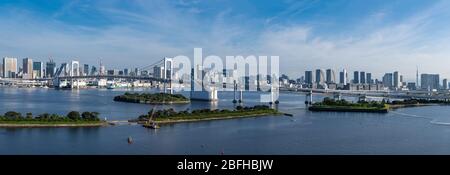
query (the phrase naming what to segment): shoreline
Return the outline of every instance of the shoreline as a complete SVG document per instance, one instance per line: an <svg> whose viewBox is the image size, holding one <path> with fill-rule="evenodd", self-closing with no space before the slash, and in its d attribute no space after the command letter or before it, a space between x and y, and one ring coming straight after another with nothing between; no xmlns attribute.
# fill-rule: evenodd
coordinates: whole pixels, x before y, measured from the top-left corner
<svg viewBox="0 0 450 175"><path fill-rule="evenodd" d="M433 106L440 105L438 104L402 104L390 105L389 103L389 109L395 110L396 109L407 108L418 107Z"/></svg>
<svg viewBox="0 0 450 175"><path fill-rule="evenodd" d="M307 110L314 112L352 112L369 113L388 113L389 109L390 108L356 108L341 106L312 106L307 108L309 109Z"/></svg>
<svg viewBox="0 0 450 175"><path fill-rule="evenodd" d="M12 123L14 122L8 123L4 123L0 122L0 128L52 128L71 127L97 127L108 126L108 122L90 123L57 123L53 124L49 123Z"/></svg>
<svg viewBox="0 0 450 175"><path fill-rule="evenodd" d="M144 102L139 101L139 102L130 101L114 100L116 102L130 103L141 104L149 104L158 105L173 104L188 104L192 102L190 101L180 101L164 102L148 102L144 101Z"/></svg>

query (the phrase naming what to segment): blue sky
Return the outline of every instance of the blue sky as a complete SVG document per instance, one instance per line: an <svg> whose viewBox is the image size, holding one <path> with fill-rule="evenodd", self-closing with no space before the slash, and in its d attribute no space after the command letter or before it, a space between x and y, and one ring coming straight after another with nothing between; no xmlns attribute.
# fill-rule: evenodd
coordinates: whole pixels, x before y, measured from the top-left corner
<svg viewBox="0 0 450 175"><path fill-rule="evenodd" d="M212 54L221 56L232 55L273 55L280 56L280 69L294 77L302 75L306 69L326 68L371 71L378 79L385 72L399 71L405 75L407 80L413 80L417 64L422 72L437 73L450 78L450 22L450 1L418 0L334 0L330 1L310 0L230 0L153 0L73 0L44 0L1 0L0 5L0 56L10 56L19 58L28 57L44 61L51 57L59 62L77 59L84 63L98 64L100 57L108 67L121 68L127 67L131 68L149 64L166 56L170 57L180 55L192 56L194 47L202 47L205 55Z"/></svg>

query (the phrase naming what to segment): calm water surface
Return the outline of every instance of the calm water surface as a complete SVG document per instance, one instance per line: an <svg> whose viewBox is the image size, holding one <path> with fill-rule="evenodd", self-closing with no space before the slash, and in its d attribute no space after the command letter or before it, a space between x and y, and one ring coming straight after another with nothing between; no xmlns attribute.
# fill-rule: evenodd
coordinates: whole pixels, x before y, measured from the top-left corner
<svg viewBox="0 0 450 175"><path fill-rule="evenodd" d="M160 130L150 130L137 125L124 125L95 128L21 128L12 129L0 128L0 154L218 154L222 151L226 154L408 154L450 154L450 106L434 106L402 109L385 114L345 113L312 113L304 109L304 95L293 93L283 93L280 98L281 102L279 106L280 110L294 114L295 117L275 116L189 123L183 123L163 126ZM71 110L86 111L97 111L109 120L125 120L134 118L149 111L153 105L121 103L112 101L113 96L126 92L126 90L70 90L0 88L0 114L11 110L25 113L30 111L34 114L49 113L65 114ZM163 106L165 108L174 108L178 110L202 108L233 108L232 99L232 92L219 93L221 99L218 103L200 102L184 105ZM257 93L246 93L244 97L246 105L260 104ZM130 136L134 139L134 144L128 144L126 140ZM147 89L127 90L130 91L156 91ZM316 96L316 100L323 98Z"/></svg>

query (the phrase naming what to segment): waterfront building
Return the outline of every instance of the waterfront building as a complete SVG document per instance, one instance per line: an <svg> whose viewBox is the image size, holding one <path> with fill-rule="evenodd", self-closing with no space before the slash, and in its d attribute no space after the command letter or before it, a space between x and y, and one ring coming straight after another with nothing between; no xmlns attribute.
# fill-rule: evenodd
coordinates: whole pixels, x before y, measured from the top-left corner
<svg viewBox="0 0 450 175"><path fill-rule="evenodd" d="M139 68L135 68L135 72L134 70L136 76L140 76L140 72L141 73Z"/></svg>
<svg viewBox="0 0 450 175"><path fill-rule="evenodd" d="M312 85L313 83L313 78L314 80L313 76L313 72L311 71L305 71L305 83L309 85Z"/></svg>
<svg viewBox="0 0 450 175"><path fill-rule="evenodd" d="M4 57L3 60L3 77L6 78L16 78L16 74L18 73L17 60L17 58Z"/></svg>
<svg viewBox="0 0 450 175"><path fill-rule="evenodd" d="M400 77L400 75L398 71L395 71L393 75L394 76L393 78L393 82L394 88L400 88L401 84Z"/></svg>
<svg viewBox="0 0 450 175"><path fill-rule="evenodd" d="M83 75L87 76L88 74L89 76L89 65L88 64L84 64L83 67Z"/></svg>
<svg viewBox="0 0 450 175"><path fill-rule="evenodd" d="M342 73L341 71L340 74L340 82L339 83L344 85L347 84L348 80L347 81L348 77L348 74L346 69L343 69Z"/></svg>
<svg viewBox="0 0 450 175"><path fill-rule="evenodd" d="M46 77L48 78L52 78L54 76L56 69L56 64L57 63L53 62L53 60L50 60L50 61L46 63L45 74Z"/></svg>
<svg viewBox="0 0 450 175"><path fill-rule="evenodd" d="M335 74L334 70L330 69L327 69L326 72L326 82L327 84L331 84L336 82Z"/></svg>
<svg viewBox="0 0 450 175"><path fill-rule="evenodd" d="M359 80L360 80L359 77L359 72L358 71L354 71L354 75L353 82L355 84L359 84L360 83Z"/></svg>
<svg viewBox="0 0 450 175"><path fill-rule="evenodd" d="M96 75L97 73L97 68L95 66L91 66L91 70L90 75Z"/></svg>
<svg viewBox="0 0 450 175"><path fill-rule="evenodd" d="M323 84L325 82L325 78L324 71L321 69L316 69L316 75L315 79L317 84Z"/></svg>
<svg viewBox="0 0 450 175"><path fill-rule="evenodd" d="M155 78L164 78L164 67L160 66L156 66L154 67L153 76Z"/></svg>
<svg viewBox="0 0 450 175"><path fill-rule="evenodd" d="M435 90L439 89L439 82L440 84L439 78L439 74L421 74L421 89L427 90L432 91L430 90Z"/></svg>
<svg viewBox="0 0 450 175"><path fill-rule="evenodd" d="M393 86L393 74L391 73L386 73L383 77L382 83L385 87L392 88Z"/></svg>
<svg viewBox="0 0 450 175"><path fill-rule="evenodd" d="M443 79L443 90L447 90L448 88L448 83L447 79Z"/></svg>
<svg viewBox="0 0 450 175"><path fill-rule="evenodd" d="M366 84L366 73L363 71L361 71L360 74L360 83L362 84Z"/></svg>
<svg viewBox="0 0 450 175"><path fill-rule="evenodd" d="M22 77L25 79L31 79L33 76L33 63L32 59L28 58L24 58L23 60L23 64L22 69L23 69L22 73Z"/></svg>
<svg viewBox="0 0 450 175"><path fill-rule="evenodd" d="M32 65L33 69L32 77L33 79L38 78L43 78L44 74L44 63L42 62L33 62L33 67Z"/></svg>
<svg viewBox="0 0 450 175"><path fill-rule="evenodd" d="M367 84L374 84L373 80L372 79L372 74L370 73L366 73L366 80Z"/></svg>

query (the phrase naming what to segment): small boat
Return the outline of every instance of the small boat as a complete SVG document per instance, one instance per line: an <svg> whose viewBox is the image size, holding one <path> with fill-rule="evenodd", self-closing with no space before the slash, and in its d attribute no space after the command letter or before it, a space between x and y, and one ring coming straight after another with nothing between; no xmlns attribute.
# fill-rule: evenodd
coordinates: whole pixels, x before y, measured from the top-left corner
<svg viewBox="0 0 450 175"><path fill-rule="evenodd" d="M133 141L131 137L132 136L128 137L127 141L128 141L129 144L133 143Z"/></svg>

